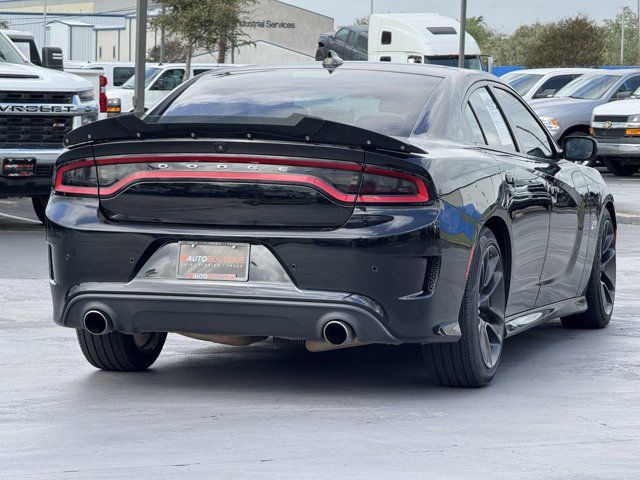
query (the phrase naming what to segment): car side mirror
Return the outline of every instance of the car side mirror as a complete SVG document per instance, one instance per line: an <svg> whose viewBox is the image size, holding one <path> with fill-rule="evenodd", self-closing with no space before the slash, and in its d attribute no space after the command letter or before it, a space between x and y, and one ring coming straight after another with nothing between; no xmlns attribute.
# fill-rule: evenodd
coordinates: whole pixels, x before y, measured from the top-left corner
<svg viewBox="0 0 640 480"><path fill-rule="evenodd" d="M533 96L534 99L547 98L551 97L555 94L557 90L552 88L548 89L545 89L544 91L537 93Z"/></svg>
<svg viewBox="0 0 640 480"><path fill-rule="evenodd" d="M618 100L622 100L627 99L632 96L632 92L618 92L617 94L616 92L615 99Z"/></svg>
<svg viewBox="0 0 640 480"><path fill-rule="evenodd" d="M42 47L42 66L46 68L62 71L64 69L63 62L63 52L61 48L55 47Z"/></svg>
<svg viewBox="0 0 640 480"><path fill-rule="evenodd" d="M582 136L566 136L561 143L561 147L563 150L564 157L566 160L573 161L587 162L595 158L597 154L597 143L593 138Z"/></svg>

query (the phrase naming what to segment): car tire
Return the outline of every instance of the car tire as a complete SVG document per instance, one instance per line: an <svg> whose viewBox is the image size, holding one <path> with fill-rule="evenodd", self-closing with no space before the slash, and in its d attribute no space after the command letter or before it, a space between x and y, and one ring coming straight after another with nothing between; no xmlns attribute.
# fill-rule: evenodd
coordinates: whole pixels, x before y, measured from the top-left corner
<svg viewBox="0 0 640 480"><path fill-rule="evenodd" d="M599 159L599 157L595 157L588 161L586 161L574 162L584 166L586 166L594 168L596 167ZM592 138L588 133L581 131L576 131L564 135L562 139L561 139L559 143L562 143L562 140L567 136L580 136Z"/></svg>
<svg viewBox="0 0 640 480"><path fill-rule="evenodd" d="M46 219L46 214L45 214L47 203L48 205L49 196L35 196L31 197L33 208L36 215L39 220L44 224Z"/></svg>
<svg viewBox="0 0 640 480"><path fill-rule="evenodd" d="M569 316L561 319L563 326L567 328L596 329L604 328L609 324L613 311L615 296L616 272L616 237L615 228L610 212L606 209L600 223L597 247L591 272L585 295L588 307L586 311L579 314Z"/></svg>
<svg viewBox="0 0 640 480"><path fill-rule="evenodd" d="M77 332L78 341L83 354L88 362L99 369L113 371L142 371L151 366L157 359L163 347L167 336L166 332L156 332L132 335L116 332L112 332L101 335L94 335L80 328Z"/></svg>
<svg viewBox="0 0 640 480"><path fill-rule="evenodd" d="M640 169L640 165L628 164L623 164L620 160L616 158L606 157L604 160L605 165L610 172L618 176L630 176L635 174Z"/></svg>
<svg viewBox="0 0 640 480"><path fill-rule="evenodd" d="M503 256L496 238L491 229L483 228L474 251L474 256L466 284L459 319L461 337L458 342L423 345L423 354L431 379L444 386L455 387L481 387L487 385L493 378L499 366L506 331L505 326L506 292Z"/></svg>
<svg viewBox="0 0 640 480"><path fill-rule="evenodd" d="M315 58L316 61L323 61L326 57L327 59L328 52L327 48L323 46L319 46L316 51Z"/></svg>

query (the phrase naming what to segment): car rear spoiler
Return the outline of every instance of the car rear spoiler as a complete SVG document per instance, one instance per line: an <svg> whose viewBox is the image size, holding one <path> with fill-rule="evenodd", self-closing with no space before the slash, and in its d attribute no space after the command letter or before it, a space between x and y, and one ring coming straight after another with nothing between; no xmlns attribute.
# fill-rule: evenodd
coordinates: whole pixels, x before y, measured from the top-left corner
<svg viewBox="0 0 640 480"><path fill-rule="evenodd" d="M296 141L389 151L401 153L427 153L420 148L392 137L350 125L298 114L293 114L287 118L235 117L190 117L188 122L181 121L180 117L175 117L176 122L168 123L157 123L145 121L132 114L127 114L95 122L78 128L68 133L64 139L64 146L70 148L80 145L122 140L151 139L183 137L194 138L222 138Z"/></svg>

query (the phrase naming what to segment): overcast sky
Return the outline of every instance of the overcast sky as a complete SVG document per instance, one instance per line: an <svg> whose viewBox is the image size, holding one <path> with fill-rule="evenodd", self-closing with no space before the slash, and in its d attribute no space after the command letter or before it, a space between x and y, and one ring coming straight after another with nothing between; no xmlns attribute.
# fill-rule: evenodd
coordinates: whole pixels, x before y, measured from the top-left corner
<svg viewBox="0 0 640 480"><path fill-rule="evenodd" d="M511 32L520 25L531 23L537 20L545 21L557 19L564 16L571 16L581 12L588 14L599 22L607 18L613 18L622 6L629 5L635 12L637 8L637 0L472 0L468 0L468 16L483 15L488 24L506 33ZM353 23L353 19L370 14L370 0L282 0L288 3L333 17L337 26ZM459 18L459 0L374 0L374 9L375 13L400 12L432 12Z"/></svg>

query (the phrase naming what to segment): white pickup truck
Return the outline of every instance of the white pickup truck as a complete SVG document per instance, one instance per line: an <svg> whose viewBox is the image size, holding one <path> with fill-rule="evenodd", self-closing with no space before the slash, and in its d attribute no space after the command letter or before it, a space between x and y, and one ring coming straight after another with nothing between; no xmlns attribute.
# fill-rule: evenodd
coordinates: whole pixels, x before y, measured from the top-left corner
<svg viewBox="0 0 640 480"><path fill-rule="evenodd" d="M591 125L591 133L598 143L598 153L602 158L609 171L620 176L631 176L640 170L640 89L638 89L625 99L609 102L598 106L593 109Z"/></svg>
<svg viewBox="0 0 640 480"><path fill-rule="evenodd" d="M63 149L63 137L72 129L96 120L99 114L99 109L92 84L85 79L62 71L62 55L59 48L43 48L42 66L33 65L4 32L0 30L0 198L13 197L32 197L37 216L42 220L50 191L52 171L56 159Z"/></svg>

